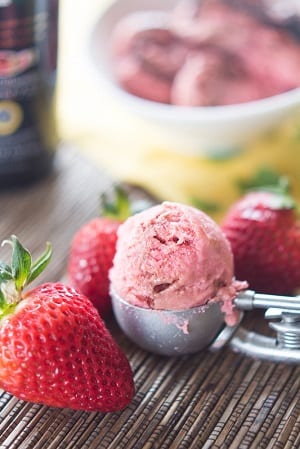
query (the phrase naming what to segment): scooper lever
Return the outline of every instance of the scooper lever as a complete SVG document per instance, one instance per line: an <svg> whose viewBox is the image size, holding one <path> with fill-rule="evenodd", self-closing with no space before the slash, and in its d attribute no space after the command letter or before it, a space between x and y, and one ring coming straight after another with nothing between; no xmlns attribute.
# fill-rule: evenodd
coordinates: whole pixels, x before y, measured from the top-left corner
<svg viewBox="0 0 300 449"><path fill-rule="evenodd" d="M276 333L276 338L267 337L254 332L250 332L241 327L237 327L235 331L228 332L228 327L224 329L212 345L212 349L218 349L228 341L232 349L254 357L280 362L300 363L300 297L292 297L273 295L260 294L250 290L246 290L239 293L234 301L236 306L239 310L246 311L257 309L266 309L265 316L268 320L278 320L275 322L270 322L269 325Z"/></svg>

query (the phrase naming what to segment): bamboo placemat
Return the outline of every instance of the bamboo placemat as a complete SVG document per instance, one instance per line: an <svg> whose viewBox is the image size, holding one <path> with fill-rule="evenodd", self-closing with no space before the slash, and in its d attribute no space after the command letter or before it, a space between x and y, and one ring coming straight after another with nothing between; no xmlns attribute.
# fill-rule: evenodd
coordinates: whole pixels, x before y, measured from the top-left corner
<svg viewBox="0 0 300 449"><path fill-rule="evenodd" d="M228 347L217 353L206 351L190 356L171 358L153 355L138 348L124 336L112 320L108 325L129 359L134 372L136 394L131 404L122 412L105 414L59 409L23 402L0 390L0 449L121 449L125 448L150 449L230 448L235 449L295 449L300 447L300 366L255 360L235 353ZM24 190L0 194L1 217L0 222L0 238L5 238L14 233L35 253L40 253L46 240L52 240L55 257L40 280L59 280L65 272L69 245L73 234L83 222L99 213L99 192L110 187L111 181L107 176L71 149L63 146L58 153L55 171L49 178L36 186ZM246 324L249 328L266 329L260 313L248 314Z"/></svg>

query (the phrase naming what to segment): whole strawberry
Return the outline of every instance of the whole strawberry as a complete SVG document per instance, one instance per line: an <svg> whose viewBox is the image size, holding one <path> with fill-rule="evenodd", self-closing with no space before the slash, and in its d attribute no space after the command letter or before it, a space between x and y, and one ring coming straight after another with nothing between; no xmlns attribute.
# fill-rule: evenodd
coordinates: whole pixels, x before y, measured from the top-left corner
<svg viewBox="0 0 300 449"><path fill-rule="evenodd" d="M133 379L131 369L127 359L106 328L97 311L87 298L73 289L60 283L45 283L23 294L23 288L36 277L47 264L51 255L51 248L49 244L46 251L33 265L30 254L20 243L16 237L13 236L8 242L12 245L12 267L1 262L0 269L1 287L0 302L0 387L23 400L54 406L91 411L110 412L123 409L131 402L134 392Z"/></svg>
<svg viewBox="0 0 300 449"><path fill-rule="evenodd" d="M111 301L109 293L109 284L108 273L111 267L116 248L117 232L118 228L122 221L130 215L130 207L127 195L122 188L115 187L115 197L113 202L107 201L107 197L103 194L102 199L103 210L102 215L93 219L81 227L74 236L70 248L68 266L68 276L71 284L78 290L90 299L103 317L107 316L111 311Z"/></svg>
<svg viewBox="0 0 300 449"><path fill-rule="evenodd" d="M233 205L225 217L221 226L231 245L234 256L235 266L235 274L238 279L247 279L250 288L259 292L278 294L293 294L300 285L300 224L295 203L292 198L284 194L273 191L254 191L247 194Z"/></svg>

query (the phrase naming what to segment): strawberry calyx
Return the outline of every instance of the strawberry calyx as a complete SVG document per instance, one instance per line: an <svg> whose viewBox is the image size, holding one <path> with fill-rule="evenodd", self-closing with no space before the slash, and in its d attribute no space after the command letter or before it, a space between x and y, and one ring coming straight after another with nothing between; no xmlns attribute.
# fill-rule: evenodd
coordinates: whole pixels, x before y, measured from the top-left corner
<svg viewBox="0 0 300 449"><path fill-rule="evenodd" d="M297 204L293 197L286 193L279 191L281 190L271 189L264 189L264 191L265 191L275 195L273 197L270 201L270 206L274 209L295 209L297 208Z"/></svg>
<svg viewBox="0 0 300 449"><path fill-rule="evenodd" d="M101 207L102 209L101 213L104 217L119 221L123 221L129 217L132 212L129 197L125 190L119 185L113 185L113 193L111 196L110 192L103 192L101 195Z"/></svg>
<svg viewBox="0 0 300 449"><path fill-rule="evenodd" d="M291 194L291 188L290 183L287 177L281 175L274 184L253 186L246 191L246 193L261 192L266 192L272 195L268 198L268 204L272 209L276 210L280 210L284 209L288 210L293 209L298 213L299 207L297 203Z"/></svg>
<svg viewBox="0 0 300 449"><path fill-rule="evenodd" d="M100 198L101 210L101 216L115 221L122 222L126 220L127 218L148 208L153 205L153 201L149 199L142 198L131 198L129 192L119 184L114 184L109 191L105 191L101 194Z"/></svg>
<svg viewBox="0 0 300 449"><path fill-rule="evenodd" d="M290 190L290 181L288 177L275 171L269 167L263 166L257 171L251 179L243 180L238 181L238 185L242 193L248 193L255 190L269 190L288 193Z"/></svg>
<svg viewBox="0 0 300 449"><path fill-rule="evenodd" d="M37 260L33 263L30 252L23 246L15 235L12 235L10 239L2 241L2 246L8 244L12 247L11 266L3 261L0 261L0 319L12 312L16 306L22 299L22 293L23 289L39 276L41 272L45 269L49 262L52 254L52 247L50 243L46 243L46 249Z"/></svg>

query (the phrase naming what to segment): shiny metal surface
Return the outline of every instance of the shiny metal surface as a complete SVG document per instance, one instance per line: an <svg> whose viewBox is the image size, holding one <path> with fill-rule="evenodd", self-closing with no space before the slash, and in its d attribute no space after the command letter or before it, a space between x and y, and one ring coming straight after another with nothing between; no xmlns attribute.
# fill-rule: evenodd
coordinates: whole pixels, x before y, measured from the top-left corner
<svg viewBox="0 0 300 449"><path fill-rule="evenodd" d="M261 294L248 290L238 294L235 303L237 307L243 310L266 309L265 317L269 322L269 326L275 333L274 338L266 337L259 335L255 333L246 331L240 328L229 344L234 349L255 357L279 362L296 363L300 362L300 296L292 297Z"/></svg>
<svg viewBox="0 0 300 449"><path fill-rule="evenodd" d="M220 305L215 303L186 310L175 311L169 310L156 310L143 308L131 305L121 299L116 293L112 292L112 300L113 310L117 321L124 333L139 346L154 353L170 356L182 355L197 352L207 347L215 338L224 324L223 314L220 309Z"/></svg>
<svg viewBox="0 0 300 449"><path fill-rule="evenodd" d="M280 309L293 313L300 314L300 297L298 296L293 297L278 295L273 295L267 294L257 293L251 290L245 290L238 293L235 299L235 305L240 309L244 310L263 309L267 309L271 308Z"/></svg>
<svg viewBox="0 0 300 449"><path fill-rule="evenodd" d="M255 358L279 362L294 363L300 363L300 304L299 297L287 297L261 294L257 294L249 289L238 294L234 302L240 313L239 320L235 327L227 327L224 322L224 316L218 303L211 303L206 305L185 310L157 310L142 308L128 303L118 296L115 292L111 291L113 310L117 321L124 333L139 346L154 353L170 356L182 355L197 352L207 348L213 351L219 350L227 344L234 350ZM248 331L240 326L243 316L243 310L252 310L256 308L266 308L266 319L276 319L276 322L269 322L270 327L278 334L273 338Z"/></svg>
<svg viewBox="0 0 300 449"><path fill-rule="evenodd" d="M259 359L262 359L274 362L295 363L300 363L300 349L292 349L285 347L279 346L277 339L265 336L252 332L250 332L241 327L229 342L230 347L235 351L240 352L248 356Z"/></svg>

